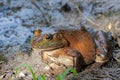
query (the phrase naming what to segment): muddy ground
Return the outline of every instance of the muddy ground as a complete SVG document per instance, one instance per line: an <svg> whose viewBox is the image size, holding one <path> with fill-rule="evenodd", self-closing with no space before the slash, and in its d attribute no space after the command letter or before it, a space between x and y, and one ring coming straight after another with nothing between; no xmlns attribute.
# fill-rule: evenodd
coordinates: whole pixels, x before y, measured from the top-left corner
<svg viewBox="0 0 120 80"><path fill-rule="evenodd" d="M74 0L76 1L69 0L65 1L59 0L52 1L48 0L44 1L45 0L18 0L20 1L14 0L1 0L0 2L1 6L0 11L0 59L0 80L32 80L32 76L28 69L24 67L21 67L21 64L29 64L33 69L37 77L41 74L44 74L45 71L42 69L47 65L43 63L40 56L39 51L36 52L31 50L30 45L30 40L33 35L32 31L39 28L46 32L48 31L52 32L52 29L57 28L73 28L71 29L77 28L80 24L84 24L86 26L85 27L96 30L103 30L107 32L111 32L113 37L116 39L114 49L112 53L113 54L113 58L107 63L106 63L102 66L97 66L97 67L93 64L86 66L86 68L81 72L77 74L79 75L68 75L66 79L67 80L120 80L120 46L119 48L120 42L120 0L102 0L104 1L98 0ZM47 80L55 80L54 76L48 75L47 76ZM113 27L109 30L108 25L111 21ZM18 67L19 71L18 74L15 79L15 72ZM35 1L35 3L38 3L38 7L31 1ZM67 8L66 6L67 3Z"/></svg>

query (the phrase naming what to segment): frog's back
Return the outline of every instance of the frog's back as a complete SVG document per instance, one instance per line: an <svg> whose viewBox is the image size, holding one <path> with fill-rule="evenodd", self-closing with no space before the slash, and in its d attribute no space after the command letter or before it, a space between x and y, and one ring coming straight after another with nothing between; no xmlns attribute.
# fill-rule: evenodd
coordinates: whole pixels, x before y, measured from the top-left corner
<svg viewBox="0 0 120 80"><path fill-rule="evenodd" d="M69 44L70 42L70 47L74 49L79 51L82 55L86 64L88 64L92 63L95 59L95 45L92 35L84 29L80 29L78 30L62 30L60 31L63 35L66 40L68 40Z"/></svg>

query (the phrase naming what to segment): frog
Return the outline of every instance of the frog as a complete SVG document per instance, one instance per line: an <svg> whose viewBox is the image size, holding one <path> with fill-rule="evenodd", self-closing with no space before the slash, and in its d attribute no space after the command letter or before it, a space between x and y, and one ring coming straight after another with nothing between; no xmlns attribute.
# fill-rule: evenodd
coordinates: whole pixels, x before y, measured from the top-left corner
<svg viewBox="0 0 120 80"><path fill-rule="evenodd" d="M52 73L57 74L62 73L66 68L71 67L76 69L77 72L80 72L83 68L83 66L88 65L94 62L94 61L100 63L104 63L108 61L109 60L108 55L108 49L106 45L107 45L107 42L105 42L107 38L102 34L100 34L105 32L100 31L96 32L95 39L92 34L89 33L86 29L87 28L81 28L76 30L71 29L63 30L64 29L58 30L54 33L53 34L49 33L45 34L42 33L42 30L35 30L34 35L34 36L31 41L31 48L34 49L39 50L41 52L40 54L43 61L47 62L52 69ZM61 68L59 65L63 66L62 67L62 68L65 67L65 69L62 69ZM103 42L104 46L100 44L102 44ZM50 65L53 64L55 65ZM102 36L102 40L101 38ZM59 70L60 68L61 70ZM56 70L53 70L54 69Z"/></svg>

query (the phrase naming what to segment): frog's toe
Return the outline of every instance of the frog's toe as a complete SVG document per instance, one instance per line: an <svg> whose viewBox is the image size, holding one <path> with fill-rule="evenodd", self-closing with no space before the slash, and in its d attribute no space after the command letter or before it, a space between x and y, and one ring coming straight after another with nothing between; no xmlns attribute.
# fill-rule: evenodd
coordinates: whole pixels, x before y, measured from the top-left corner
<svg viewBox="0 0 120 80"><path fill-rule="evenodd" d="M104 54L97 54L96 57L95 62L103 63L108 61L110 59Z"/></svg>

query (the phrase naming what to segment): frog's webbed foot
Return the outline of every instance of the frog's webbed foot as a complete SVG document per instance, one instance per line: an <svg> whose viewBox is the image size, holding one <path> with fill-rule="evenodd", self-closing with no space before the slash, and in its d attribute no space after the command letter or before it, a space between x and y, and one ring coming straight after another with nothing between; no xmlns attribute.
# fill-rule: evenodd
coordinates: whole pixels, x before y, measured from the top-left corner
<svg viewBox="0 0 120 80"><path fill-rule="evenodd" d="M108 46L108 41L107 34L105 32L101 31L97 31L96 35L95 36L95 40L94 38L96 45L96 57L95 61L98 62L103 63L108 61L109 59L109 55L110 55L108 50L109 44Z"/></svg>
<svg viewBox="0 0 120 80"><path fill-rule="evenodd" d="M97 53L98 52L100 51L98 48L96 53L98 54L96 54L96 58L95 61L101 63L107 62L109 59L107 55L102 53Z"/></svg>
<svg viewBox="0 0 120 80"><path fill-rule="evenodd" d="M67 56L68 55L73 57L73 68L77 70L77 72L80 72L82 68L82 67L85 63L83 58L80 52L79 52L75 50L67 50L66 54L67 52Z"/></svg>

